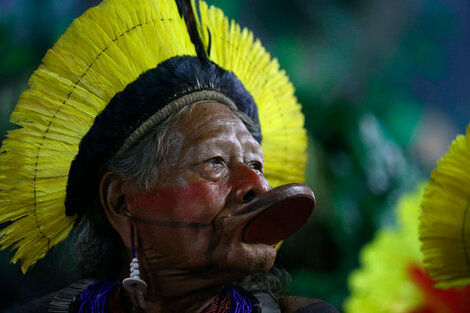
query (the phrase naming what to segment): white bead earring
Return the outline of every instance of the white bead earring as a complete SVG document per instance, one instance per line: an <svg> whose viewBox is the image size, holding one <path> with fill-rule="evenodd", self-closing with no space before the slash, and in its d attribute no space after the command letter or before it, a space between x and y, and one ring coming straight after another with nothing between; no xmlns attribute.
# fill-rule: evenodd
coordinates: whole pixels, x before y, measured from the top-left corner
<svg viewBox="0 0 470 313"><path fill-rule="evenodd" d="M132 222L131 227L131 235L132 255L132 259L130 265L130 277L126 278L122 281L123 286L129 291L135 292L136 291L144 291L147 287L146 282L139 278L140 273L139 264L136 252L134 240L134 226Z"/></svg>

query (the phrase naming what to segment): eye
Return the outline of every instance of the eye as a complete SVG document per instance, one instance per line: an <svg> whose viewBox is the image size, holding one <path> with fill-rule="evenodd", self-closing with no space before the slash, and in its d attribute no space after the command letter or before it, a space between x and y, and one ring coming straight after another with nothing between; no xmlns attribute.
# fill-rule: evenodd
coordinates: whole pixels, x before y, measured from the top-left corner
<svg viewBox="0 0 470 313"><path fill-rule="evenodd" d="M226 159L220 156L216 156L212 157L206 158L194 165L195 172L199 174L202 178L213 181L216 181L224 177L228 169Z"/></svg>
<svg viewBox="0 0 470 313"><path fill-rule="evenodd" d="M247 164L248 167L261 174L263 174L263 164L261 162L257 161L252 161Z"/></svg>
<svg viewBox="0 0 470 313"><path fill-rule="evenodd" d="M224 159L222 157L218 156L214 157L213 157L205 161L207 163L214 165L221 165L225 163Z"/></svg>

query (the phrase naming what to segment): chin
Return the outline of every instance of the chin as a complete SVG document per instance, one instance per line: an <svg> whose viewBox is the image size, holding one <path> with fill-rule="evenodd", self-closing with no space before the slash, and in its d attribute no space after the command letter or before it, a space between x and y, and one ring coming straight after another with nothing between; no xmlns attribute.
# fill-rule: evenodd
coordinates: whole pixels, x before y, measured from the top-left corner
<svg viewBox="0 0 470 313"><path fill-rule="evenodd" d="M238 247L231 249L227 257L227 266L231 271L240 272L241 277L254 273L267 271L271 269L274 263L276 256L276 250L274 246L262 244L251 244L241 243Z"/></svg>

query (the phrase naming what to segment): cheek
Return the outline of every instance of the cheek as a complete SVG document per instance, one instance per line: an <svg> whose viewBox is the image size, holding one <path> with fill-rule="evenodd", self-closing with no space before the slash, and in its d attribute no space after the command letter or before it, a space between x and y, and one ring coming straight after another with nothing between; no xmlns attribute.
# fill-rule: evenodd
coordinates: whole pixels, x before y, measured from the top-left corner
<svg viewBox="0 0 470 313"><path fill-rule="evenodd" d="M128 204L132 209L132 213L137 214L141 217L147 216L153 219L165 219L177 221L210 222L214 216L224 207L225 201L231 187L221 183L203 181L191 183L181 186L168 186L161 188L157 188L148 192L139 194L129 200Z"/></svg>

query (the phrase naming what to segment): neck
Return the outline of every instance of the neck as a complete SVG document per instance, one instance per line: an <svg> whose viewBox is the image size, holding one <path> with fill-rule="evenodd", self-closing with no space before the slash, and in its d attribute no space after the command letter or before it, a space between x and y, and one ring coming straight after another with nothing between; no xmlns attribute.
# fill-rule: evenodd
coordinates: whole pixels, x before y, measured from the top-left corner
<svg viewBox="0 0 470 313"><path fill-rule="evenodd" d="M219 295L226 284L237 279L233 275L233 271L224 271L208 267L197 269L184 270L172 268L168 266L152 266L142 257L142 264L144 269L141 277L147 284L147 289L143 292L139 294L133 294L133 302L140 307L146 312L158 313L183 312L201 312Z"/></svg>
<svg viewBox="0 0 470 313"><path fill-rule="evenodd" d="M141 308L146 312L170 313L171 312L201 312L219 295L226 284L239 278L244 276L234 275L234 271L223 271L212 268L208 268L197 270L184 271L165 268L160 268L159 270L151 271L144 271L144 273L153 273L154 275L144 275L143 279L146 281L148 287L144 292L139 295L134 293L132 297L134 304Z"/></svg>
<svg viewBox="0 0 470 313"><path fill-rule="evenodd" d="M162 296L161 290L154 288L150 288L143 292L130 294L134 306L140 307L144 312L155 313L192 312L200 313L219 295L223 287L224 286L215 286L213 287L195 291L182 295L171 297ZM147 285L151 286L154 284L150 283Z"/></svg>

